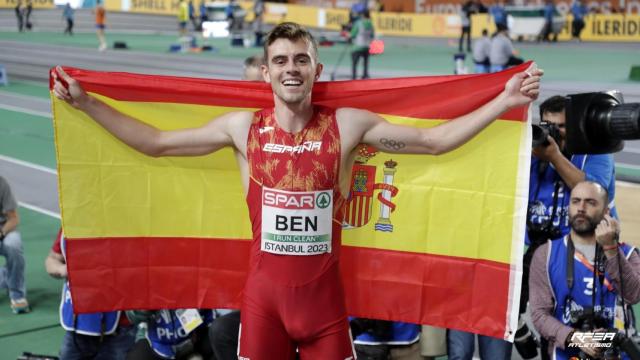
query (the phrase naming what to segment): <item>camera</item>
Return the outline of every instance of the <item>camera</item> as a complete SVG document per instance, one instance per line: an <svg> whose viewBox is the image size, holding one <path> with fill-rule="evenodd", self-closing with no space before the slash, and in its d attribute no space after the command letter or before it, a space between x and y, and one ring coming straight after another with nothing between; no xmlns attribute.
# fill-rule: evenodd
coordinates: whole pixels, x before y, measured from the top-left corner
<svg viewBox="0 0 640 360"><path fill-rule="evenodd" d="M638 344L638 338L633 338L627 337L624 333L618 332L612 341L613 345L612 349L605 350L604 358L607 360L614 360L620 358L620 350L621 350L628 355L630 359L635 360L640 360L640 347ZM607 331L616 331L616 329L610 329Z"/></svg>
<svg viewBox="0 0 640 360"><path fill-rule="evenodd" d="M583 309L574 310L570 311L570 326L575 329L582 331L591 331L595 329L604 329L608 328L608 321L598 313L594 311L592 307L587 307Z"/></svg>
<svg viewBox="0 0 640 360"><path fill-rule="evenodd" d="M600 154L617 152L623 149L624 145L623 140L640 139L640 103L629 103L625 104L621 93L617 91L610 91L606 92L587 93L568 95L565 102L566 120L566 150L572 154Z"/></svg>
<svg viewBox="0 0 640 360"><path fill-rule="evenodd" d="M544 244L547 240L560 238L562 234L561 230L557 227L552 225L552 220L548 220L544 222L539 224L527 223L527 230L529 238L531 244Z"/></svg>
<svg viewBox="0 0 640 360"><path fill-rule="evenodd" d="M561 140L559 127L555 124L550 122L545 121L541 121L539 125L532 125L532 147L544 146L548 146L550 144L547 138L550 136L559 144Z"/></svg>
<svg viewBox="0 0 640 360"><path fill-rule="evenodd" d="M612 340L606 340L604 343L610 342L611 346L605 348L601 355L596 358L593 358L581 352L579 359L584 360L594 360L598 359L607 360L619 360L623 359L640 360L640 348L637 337L628 337L617 329L613 328L610 328L600 331L606 333L616 333ZM622 353L626 354L626 358L622 356Z"/></svg>
<svg viewBox="0 0 640 360"><path fill-rule="evenodd" d="M601 359L610 360L617 360L621 359L621 352L626 353L629 358L633 360L640 360L640 347L635 340L636 339L628 337L617 329L608 327L608 321L599 314L594 312L593 307L589 307L578 310L572 310L570 313L570 323L572 327L582 332L591 332L597 329L606 329L600 332L613 333L617 334L610 341L612 345L603 352ZM589 357L581 354L581 359L592 359Z"/></svg>

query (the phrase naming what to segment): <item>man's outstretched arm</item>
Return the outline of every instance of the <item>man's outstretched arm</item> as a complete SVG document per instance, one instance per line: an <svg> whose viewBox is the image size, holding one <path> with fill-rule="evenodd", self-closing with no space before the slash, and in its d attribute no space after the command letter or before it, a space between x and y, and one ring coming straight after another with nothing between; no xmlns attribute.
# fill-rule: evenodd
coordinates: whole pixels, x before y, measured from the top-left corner
<svg viewBox="0 0 640 360"><path fill-rule="evenodd" d="M406 126L391 124L379 116L367 111L347 108L340 110L337 116L357 120L352 123L363 127L361 142L372 145L385 152L400 153L439 154L453 150L465 143L487 126L503 113L513 108L527 104L535 100L539 93L540 80L543 72L537 69L534 64L525 72L515 74L507 83L503 92L491 101L472 112L432 128L422 129Z"/></svg>
<svg viewBox="0 0 640 360"><path fill-rule="evenodd" d="M129 146L149 156L191 156L208 154L226 146L234 146L229 125L231 120L241 113L228 113L198 128L194 128L170 131L163 131L123 114L85 92L77 81L64 72L61 67L57 67L54 73L54 92L55 96L87 114L112 134Z"/></svg>

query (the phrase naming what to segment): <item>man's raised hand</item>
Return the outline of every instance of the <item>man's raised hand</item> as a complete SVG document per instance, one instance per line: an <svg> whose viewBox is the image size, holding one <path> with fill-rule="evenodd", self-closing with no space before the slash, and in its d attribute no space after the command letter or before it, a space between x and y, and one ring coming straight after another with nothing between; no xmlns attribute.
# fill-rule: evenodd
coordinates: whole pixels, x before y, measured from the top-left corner
<svg viewBox="0 0 640 360"><path fill-rule="evenodd" d="M507 96L508 102L510 107L515 107L525 105L537 99L540 89L540 81L544 72L537 67L536 63L532 63L531 66L524 71L516 74L509 80L505 86L505 95Z"/></svg>
<svg viewBox="0 0 640 360"><path fill-rule="evenodd" d="M60 66L56 66L52 74L54 81L53 92L57 98L65 101L74 107L78 108L89 99L89 95L84 91L78 81L77 81L67 74Z"/></svg>

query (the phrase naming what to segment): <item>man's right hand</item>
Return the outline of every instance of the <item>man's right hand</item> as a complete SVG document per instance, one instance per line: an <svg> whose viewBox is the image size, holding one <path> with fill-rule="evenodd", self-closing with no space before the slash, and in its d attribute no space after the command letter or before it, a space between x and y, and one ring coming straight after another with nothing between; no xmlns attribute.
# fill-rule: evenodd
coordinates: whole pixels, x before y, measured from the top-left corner
<svg viewBox="0 0 640 360"><path fill-rule="evenodd" d="M548 145L541 145L533 148L532 152L535 157L542 161L553 162L554 159L559 156L563 156L558 145L554 139L550 136L547 136Z"/></svg>
<svg viewBox="0 0 640 360"><path fill-rule="evenodd" d="M54 85L53 88L54 93L57 98L65 101L74 107L79 109L85 103L90 99L89 95L84 91L79 82L71 77L58 65L53 72Z"/></svg>

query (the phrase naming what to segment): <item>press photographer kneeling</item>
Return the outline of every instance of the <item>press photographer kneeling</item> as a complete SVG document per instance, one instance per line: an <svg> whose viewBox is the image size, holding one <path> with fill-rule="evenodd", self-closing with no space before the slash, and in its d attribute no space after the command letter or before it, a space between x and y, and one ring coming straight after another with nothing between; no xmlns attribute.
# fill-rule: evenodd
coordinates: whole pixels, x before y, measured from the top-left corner
<svg viewBox="0 0 640 360"><path fill-rule="evenodd" d="M536 329L549 342L548 353L553 359L569 359L576 356L580 359L598 358L615 359L630 357L619 354L622 348L634 360L640 353L628 338L631 334L625 329L633 329L633 325L628 317L627 306L640 301L640 257L634 248L618 242L619 232L618 222L609 215L607 190L596 182L584 181L575 185L570 195L569 208L570 233L564 237L549 241L537 249L531 262L529 283L531 316Z"/></svg>

